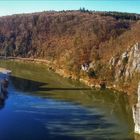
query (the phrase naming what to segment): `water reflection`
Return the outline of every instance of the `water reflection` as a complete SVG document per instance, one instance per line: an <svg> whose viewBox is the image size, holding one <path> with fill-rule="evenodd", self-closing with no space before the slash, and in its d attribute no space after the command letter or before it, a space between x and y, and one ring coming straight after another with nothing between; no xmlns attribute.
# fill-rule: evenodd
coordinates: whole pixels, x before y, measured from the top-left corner
<svg viewBox="0 0 140 140"><path fill-rule="evenodd" d="M54 99L62 100L66 101L70 101L82 104L82 105L92 107L99 106L97 107L103 108L109 111L108 114L116 113L116 115L121 115L120 119L121 118L125 118L123 119L128 120L132 117L126 114L131 112L130 106L128 104L128 100L125 95L112 93L112 91L108 90L92 90L89 88L85 88L77 87L73 88L73 87L49 87L51 85L48 80L48 83L39 82L22 78L17 77L13 76L10 76L10 79L15 88L20 91L26 91L30 94L33 93L33 95L38 95L44 97L50 97ZM54 85L52 86L56 86L58 85Z"/></svg>
<svg viewBox="0 0 140 140"><path fill-rule="evenodd" d="M12 70L13 76L10 77L10 81L9 90L10 91L9 98L6 103L4 110L0 111L0 139L5 140L12 140L10 139L19 140L35 140L33 139L40 140L83 140L110 139L125 140L134 139L132 114L131 109L128 102L128 98L124 95L116 93L112 93L112 91L106 90L101 91L99 90L91 90L87 87L74 81L64 79L57 75L46 70L46 68L41 65L26 63L5 61L1 61L0 65Z"/></svg>
<svg viewBox="0 0 140 140"><path fill-rule="evenodd" d="M63 104L62 106L56 105L57 107L55 107L58 111L55 110L55 112L49 114L49 111L47 110L48 115L47 115L50 120L48 118L48 121L46 125L47 129L52 132L53 137L64 134L68 136L70 132L72 138L72 135L93 135L92 132L97 133L97 136L93 138L96 138L103 137L107 136L107 134L113 137L117 135L126 135L127 137L128 138L133 136L133 122L131 114L132 114L130 106L128 105L128 101L125 95L110 93L113 91L105 90L101 91L93 90L90 89L86 87L87 88L75 87L76 88L70 87L62 87L58 85L54 85L57 87L53 87L49 81L47 83L43 82L39 82L23 78L15 77L16 76L11 76L10 78L11 82L15 88L19 91L25 91L30 94L47 98L56 99L54 100L62 101L73 102L79 105L79 104L84 106L89 110L93 112L86 112L86 116L81 113L83 111L76 110L76 113L73 109L70 114L69 110L67 105L67 109L61 114L60 112L61 112L59 108L58 107L63 108ZM98 111L104 113L99 115L96 111L92 111L95 109L99 109ZM59 136L62 140L64 138L60 136ZM45 104L43 108L46 108ZM113 121L115 118L115 124ZM115 130L110 130L113 129Z"/></svg>
<svg viewBox="0 0 140 140"><path fill-rule="evenodd" d="M8 92L7 88L8 90L8 85L9 83L7 78L1 78L0 81L0 109L4 108L5 104L5 101L8 97Z"/></svg>
<svg viewBox="0 0 140 140"><path fill-rule="evenodd" d="M135 134L135 140L140 140L140 134Z"/></svg>

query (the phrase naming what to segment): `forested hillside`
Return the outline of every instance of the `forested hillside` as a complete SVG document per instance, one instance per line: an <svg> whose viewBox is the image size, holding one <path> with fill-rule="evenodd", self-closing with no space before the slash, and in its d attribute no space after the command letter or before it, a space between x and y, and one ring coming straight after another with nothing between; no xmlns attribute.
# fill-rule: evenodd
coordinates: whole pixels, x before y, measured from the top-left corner
<svg viewBox="0 0 140 140"><path fill-rule="evenodd" d="M108 81L109 85L115 82L123 82L136 76L130 76L126 77L125 75L126 70L122 70L122 75L117 76L118 81L116 78L116 69L119 69L118 62L123 63L126 69L129 57L121 61L120 59L123 53L127 51L136 44L140 42L140 15L136 14L121 13L113 12L98 12L90 11L83 9L76 11L68 11L54 12L56 11L38 13L17 15L2 17L0 19L0 50L1 56L9 56L20 57L37 58L44 59L49 61L53 64L56 64L58 68L65 70L70 75L79 78L85 78L91 81L93 84L102 80ZM88 65L88 69L86 72L82 72L81 67L84 64ZM113 60L114 62L113 69L112 66ZM130 85L130 79L129 82Z"/></svg>

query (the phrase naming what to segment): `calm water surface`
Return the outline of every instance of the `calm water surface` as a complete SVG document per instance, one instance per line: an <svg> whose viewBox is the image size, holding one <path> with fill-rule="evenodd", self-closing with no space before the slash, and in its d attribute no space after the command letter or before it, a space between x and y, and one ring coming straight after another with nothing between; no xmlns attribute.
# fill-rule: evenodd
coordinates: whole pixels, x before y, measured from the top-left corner
<svg viewBox="0 0 140 140"><path fill-rule="evenodd" d="M0 67L4 67L12 70L12 74L9 78L10 84L8 89L9 93L8 98L5 102L5 106L1 106L0 115L0 140L99 140L97 139L125 140L134 139L132 114L130 106L129 106L127 97L118 93L112 93L111 91L107 91L92 90L85 86L77 82L70 80L64 79L56 74L48 71L46 67L38 64L25 63L21 62L4 61L0 61ZM0 74L1 79L4 75Z"/></svg>

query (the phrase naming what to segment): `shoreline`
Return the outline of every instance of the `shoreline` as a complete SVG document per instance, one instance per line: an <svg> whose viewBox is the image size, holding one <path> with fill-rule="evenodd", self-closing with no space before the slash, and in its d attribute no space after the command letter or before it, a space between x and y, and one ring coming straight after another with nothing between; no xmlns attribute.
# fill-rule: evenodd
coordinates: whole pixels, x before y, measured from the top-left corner
<svg viewBox="0 0 140 140"><path fill-rule="evenodd" d="M35 63L42 64L46 65L48 68L48 70L50 70L57 74L58 74L64 78L72 79L73 80L77 80L82 83L86 85L91 88L100 89L102 89L101 84L102 83L97 83L97 82L95 83L90 80L91 79L82 78L80 77L79 79L74 75L71 73L65 72L68 70L58 68L56 65L56 64L44 59L29 58L15 57L9 57L3 58L5 57L0 57L0 60L11 60L16 61L31 62ZM108 89L113 91L114 92L121 92L119 93L130 95L127 92L122 89L120 89L119 87L112 85L114 86L110 85L107 85L106 83L105 89ZM5 68L0 68L0 70L3 69Z"/></svg>
<svg viewBox="0 0 140 140"><path fill-rule="evenodd" d="M11 71L5 68L0 67L0 73L6 74L10 74L11 72Z"/></svg>

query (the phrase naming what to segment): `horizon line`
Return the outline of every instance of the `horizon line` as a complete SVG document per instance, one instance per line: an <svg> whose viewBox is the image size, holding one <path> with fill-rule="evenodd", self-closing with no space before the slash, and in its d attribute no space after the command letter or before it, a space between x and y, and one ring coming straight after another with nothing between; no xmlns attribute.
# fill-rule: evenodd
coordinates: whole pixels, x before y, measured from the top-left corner
<svg viewBox="0 0 140 140"><path fill-rule="evenodd" d="M115 13L120 13L133 14L140 15L140 13L130 12L117 11L109 10L111 11L103 10L94 10L86 9L85 7L81 7L78 9L74 9L60 10L47 10L37 11L29 12L17 13L13 14L15 13L0 16L0 18L3 17L5 17L17 15L23 15L34 14L46 12L46 13L49 12L70 12L79 11L80 13L80 8L85 8L85 10L89 10L87 11L91 12L95 13L93 12L98 13L98 12L105 13L110 13L108 12L112 13L110 12Z"/></svg>

